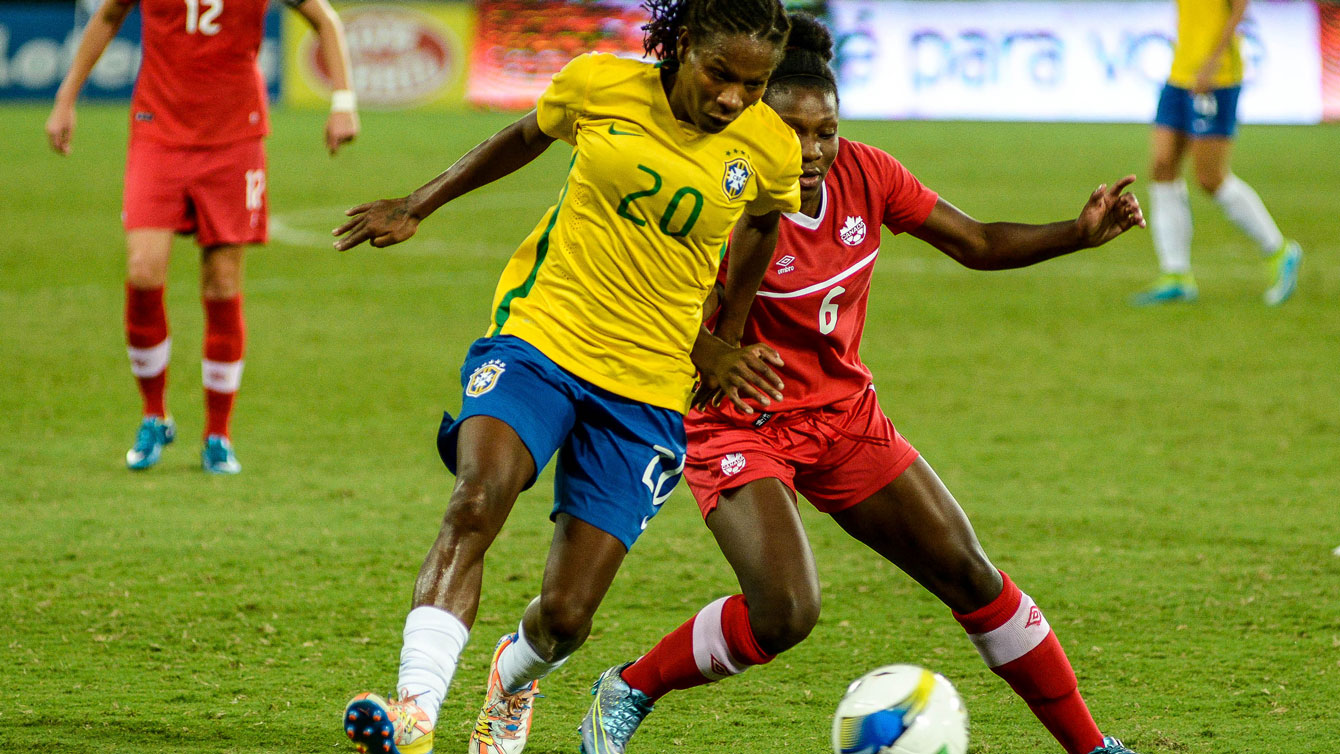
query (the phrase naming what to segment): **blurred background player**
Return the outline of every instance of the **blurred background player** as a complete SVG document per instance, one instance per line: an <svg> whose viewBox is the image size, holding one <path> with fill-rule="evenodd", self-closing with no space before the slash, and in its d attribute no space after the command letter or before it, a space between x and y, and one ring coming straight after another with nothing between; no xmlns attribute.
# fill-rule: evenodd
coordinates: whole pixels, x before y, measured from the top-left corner
<svg viewBox="0 0 1340 754"><path fill-rule="evenodd" d="M245 245L267 241L266 161L262 139L268 132L267 98L257 61L268 0L141 0L143 58L133 94L122 216L127 235L128 264L125 323L131 367L143 399L143 419L125 462L132 471L152 468L175 435L175 425L164 404L171 341L163 298L173 233L194 234L201 251L201 288L205 317L202 371L206 412L201 466L210 473L235 474L241 468L230 442L230 419L243 368L244 332L241 286ZM87 25L45 127L51 147L63 155L71 152L77 96L93 68L137 0L105 0ZM326 0L282 0L312 24L335 89L325 131L326 147L332 154L359 132L347 49L340 20Z"/></svg>
<svg viewBox="0 0 1340 754"><path fill-rule="evenodd" d="M1107 242L1144 221L1134 195L1123 192L1134 176L1094 190L1076 220L1040 225L977 222L924 186L892 156L872 146L838 139L838 94L831 69L832 37L815 19L795 14L787 55L773 75L765 99L802 140L802 211L785 216L773 264L748 317L743 342L771 344L783 359L784 398L759 415L744 414L728 403L691 410L686 419L689 446L685 477L718 544L738 577L743 593L713 601L635 662L608 669L593 686L594 701L580 728L583 754L620 754L657 699L668 692L717 681L764 663L803 640L817 623L821 599L814 559L797 510L796 490L858 540L910 575L949 606L988 666L1011 686L1069 754L1131 754L1117 739L1103 736L1087 709L1068 658L1039 607L986 557L964 512L927 462L897 431L878 405L869 371L859 354L874 263L881 247L880 226L914 235L969 268L990 270L1022 267Z"/></svg>
<svg viewBox="0 0 1340 754"><path fill-rule="evenodd" d="M1237 107L1243 79L1243 62L1237 30L1248 5L1248 0L1177 0L1178 26L1171 73L1160 97L1152 135L1150 177L1150 228L1161 271L1153 286L1133 298L1137 306L1195 301L1198 291L1191 269L1192 218L1186 182L1181 177L1182 161L1189 150L1197 184L1218 204L1226 216L1258 245L1266 261L1269 285L1263 296L1266 305L1281 305L1295 290L1302 253L1298 243L1285 238L1253 188L1229 171L1230 156L1237 125Z"/></svg>
<svg viewBox="0 0 1340 754"><path fill-rule="evenodd" d="M450 200L521 169L560 139L574 147L569 172L558 199L510 259L498 284L489 332L471 346L461 370L463 401L458 417L445 416L438 438L439 454L457 479L436 539L421 566L404 629L396 698L359 693L344 710L343 730L361 751L419 754L432 750L437 717L479 609L485 556L520 495L557 452L552 537L539 596L527 605L517 628L496 643L484 702L468 740L471 754L520 754L528 737L539 680L559 667L588 637L597 610L628 551L679 481L684 466L684 419L697 369L767 404L780 387L756 352L767 347L736 348L753 295L771 260L782 212L800 208L800 148L794 132L759 100L783 51L790 25L779 0L668 0L650 2L645 50L659 65L605 54L578 55L556 74L531 113L494 135L410 196L352 207L335 248L346 250L366 241L379 248L410 238L422 220ZM725 292L726 343L702 328L702 311L731 231L740 259L732 259ZM357 589L384 590L379 578Z"/></svg>

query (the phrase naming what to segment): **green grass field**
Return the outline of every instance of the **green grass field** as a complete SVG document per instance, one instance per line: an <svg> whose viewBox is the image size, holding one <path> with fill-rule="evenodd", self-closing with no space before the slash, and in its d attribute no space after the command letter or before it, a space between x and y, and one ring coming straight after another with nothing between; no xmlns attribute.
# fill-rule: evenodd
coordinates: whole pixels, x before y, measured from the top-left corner
<svg viewBox="0 0 1340 754"><path fill-rule="evenodd" d="M337 717L350 694L392 686L412 581L453 484L432 446L441 410L459 407L458 367L468 343L483 331L494 281L509 253L557 194L566 157L557 147L525 171L441 211L404 247L334 253L326 235L347 205L411 190L507 120L502 115L367 114L361 141L333 161L320 150L320 113L277 112L270 146L273 243L249 256L247 369L234 427L243 475L210 479L198 471L200 312L194 247L180 241L168 293L174 345L168 398L182 435L153 472L132 475L122 467L139 409L122 342L124 248L118 218L125 135L125 109L84 106L72 156L61 160L43 147L45 107L0 108L0 187L6 238L0 242L0 626L0 749L69 752L346 752ZM1041 604L1068 650L1095 718L1142 753L1332 754L1340 721L1340 524L1340 241L1339 127L1244 129L1235 166L1307 252L1299 294L1280 310L1265 309L1257 253L1202 196L1194 199L1200 303L1179 309L1133 310L1125 300L1155 273L1147 232L1024 272L972 273L912 239L885 240L864 346L886 410L959 496L989 554ZM987 671L945 608L810 509L806 515L826 594L824 617L807 643L737 680L668 697L636 736L635 751L826 752L831 711L850 679L879 664L913 661L947 674L966 698L975 753L1060 751L1003 683ZM1054 220L1073 216L1095 185L1144 168L1146 129L1136 126L848 123L843 134L887 148L947 198L981 219ZM575 752L589 682L608 665L632 658L706 602L735 590L732 577L682 488L634 550L602 608L590 643L546 683L528 752ZM537 590L550 528L549 474L523 498L489 557L483 606L439 726L437 751L461 751L480 699L491 647Z"/></svg>

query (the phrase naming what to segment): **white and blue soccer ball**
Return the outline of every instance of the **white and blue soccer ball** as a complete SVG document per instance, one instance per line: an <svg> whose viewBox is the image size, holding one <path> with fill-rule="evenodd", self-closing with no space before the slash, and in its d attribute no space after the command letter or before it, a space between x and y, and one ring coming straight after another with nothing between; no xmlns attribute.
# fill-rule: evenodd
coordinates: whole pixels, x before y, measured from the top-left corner
<svg viewBox="0 0 1340 754"><path fill-rule="evenodd" d="M945 677L915 665L899 664L878 668L852 682L837 708L832 727L832 743L834 754L966 754L968 739L968 715L956 690Z"/></svg>

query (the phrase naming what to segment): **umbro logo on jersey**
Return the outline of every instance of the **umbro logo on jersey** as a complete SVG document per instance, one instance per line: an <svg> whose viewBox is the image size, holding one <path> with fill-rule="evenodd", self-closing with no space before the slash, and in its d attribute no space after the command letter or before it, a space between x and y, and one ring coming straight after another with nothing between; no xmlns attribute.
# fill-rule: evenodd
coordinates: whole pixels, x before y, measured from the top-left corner
<svg viewBox="0 0 1340 754"><path fill-rule="evenodd" d="M492 390L496 385L499 378L504 372L506 367L505 363L499 360L490 360L476 369L471 375L467 383L466 394L470 397L478 397Z"/></svg>
<svg viewBox="0 0 1340 754"><path fill-rule="evenodd" d="M776 261L777 271L778 274L783 274L795 270L794 262L796 261L794 256L790 255L786 255Z"/></svg>
<svg viewBox="0 0 1340 754"><path fill-rule="evenodd" d="M858 245L865 240L867 233L867 227L863 218L859 216L848 216L843 226L839 232L841 240L846 244L852 246Z"/></svg>

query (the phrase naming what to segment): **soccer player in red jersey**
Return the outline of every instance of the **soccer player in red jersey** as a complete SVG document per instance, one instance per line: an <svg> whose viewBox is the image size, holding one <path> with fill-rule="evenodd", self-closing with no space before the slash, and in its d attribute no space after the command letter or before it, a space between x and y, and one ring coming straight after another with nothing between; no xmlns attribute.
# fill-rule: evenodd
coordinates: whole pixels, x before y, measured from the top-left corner
<svg viewBox="0 0 1340 754"><path fill-rule="evenodd" d="M848 533L909 574L949 606L986 663L1014 689L1069 754L1130 754L1117 739L1102 736L1078 691L1076 677L1054 632L1038 606L986 557L965 514L934 472L883 414L859 352L873 265L881 246L880 224L897 233L911 233L973 270L1016 268L1107 242L1144 220L1134 196L1124 192L1133 176L1093 191L1077 219L1045 225L977 222L926 188L892 156L872 146L839 139L837 89L831 69L832 38L816 20L794 15L788 54L771 78L765 100L795 129L803 145L802 210L784 220L775 256L748 318L743 341L771 344L780 357L784 397L757 414L723 402L693 411L686 418L688 453L685 476L713 535L739 579L743 593L713 601L635 662L608 669L594 686L595 700L581 726L583 754L619 754L656 701L667 692L717 681L764 663L806 638L820 612L819 579L797 509L796 491L836 520Z"/></svg>
<svg viewBox="0 0 1340 754"><path fill-rule="evenodd" d="M166 410L164 397L171 342L163 299L173 233L194 234L202 252L202 296L206 319L202 368L206 407L202 467L210 472L234 474L241 470L230 441L230 419L242 372L244 336L241 283L245 245L267 241L266 160L262 141L269 128L264 83L257 59L263 36L267 0L141 0L143 57L133 96L122 216L127 235L128 264L125 323L131 367L143 398L143 417L134 445L125 458L132 471L153 467L175 435L175 425ZM342 25L327 0L282 0L312 24L335 88L325 131L326 146L332 154L358 134L358 122ZM46 124L49 143L60 154L69 154L75 125L75 102L84 82L137 0L104 0L85 30Z"/></svg>

